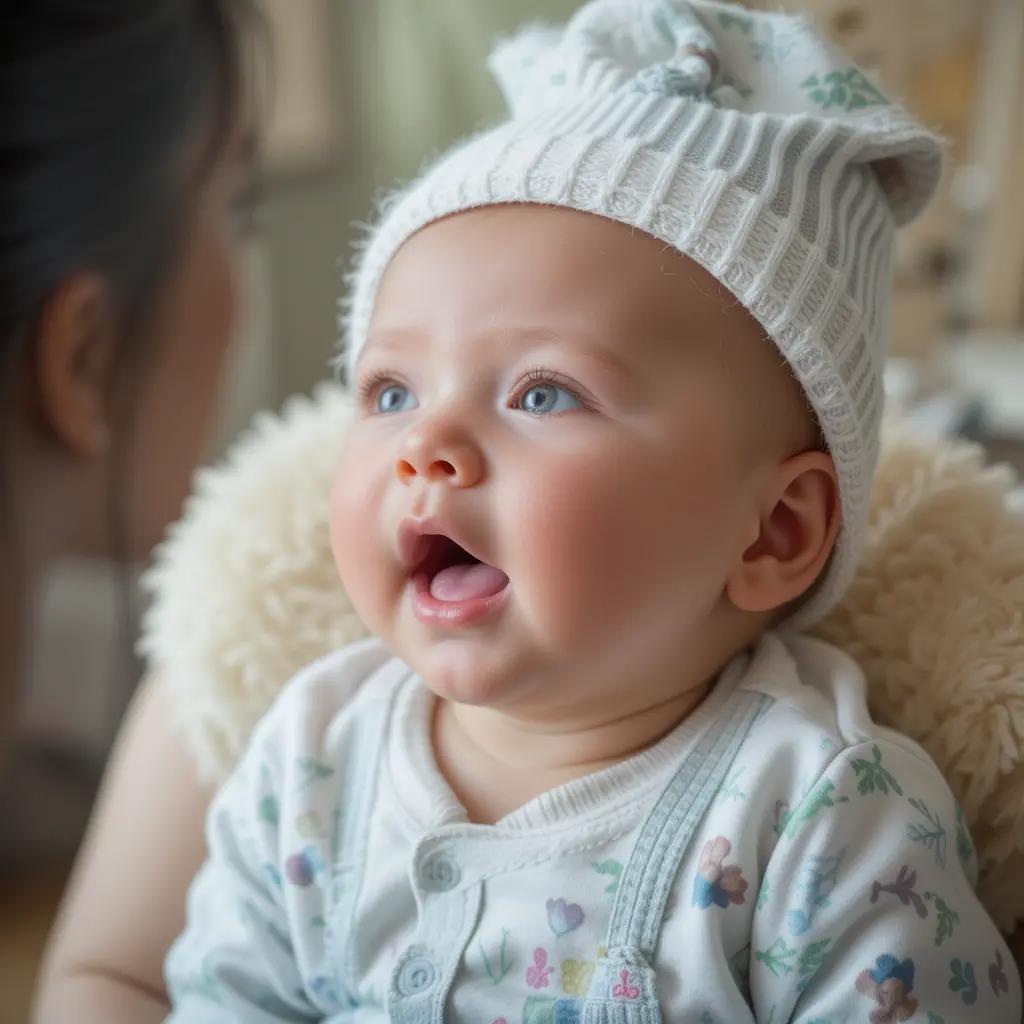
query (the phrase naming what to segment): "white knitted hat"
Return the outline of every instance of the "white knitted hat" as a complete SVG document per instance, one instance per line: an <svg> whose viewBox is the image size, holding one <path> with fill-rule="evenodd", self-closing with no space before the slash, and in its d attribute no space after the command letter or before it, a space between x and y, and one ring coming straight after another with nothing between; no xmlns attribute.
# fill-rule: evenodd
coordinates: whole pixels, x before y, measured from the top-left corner
<svg viewBox="0 0 1024 1024"><path fill-rule="evenodd" d="M883 401L881 377L887 339L893 229L921 211L939 179L940 143L798 17L760 13L706 0L591 0L563 28L532 26L497 47L490 61L511 108L511 119L458 145L405 190L388 201L352 275L346 320L349 378L365 338L382 272L405 239L431 221L469 208L508 203L548 204L592 212L643 230L696 260L737 296L783 353L816 412L839 475L843 524L829 568L786 625L803 628L817 621L835 604L851 579L863 533Z"/></svg>

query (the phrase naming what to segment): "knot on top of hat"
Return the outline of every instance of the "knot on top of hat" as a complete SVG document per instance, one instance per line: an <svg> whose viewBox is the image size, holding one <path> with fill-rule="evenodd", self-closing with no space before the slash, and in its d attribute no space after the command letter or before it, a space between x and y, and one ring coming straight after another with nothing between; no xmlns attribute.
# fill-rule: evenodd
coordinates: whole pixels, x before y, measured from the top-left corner
<svg viewBox="0 0 1024 1024"><path fill-rule="evenodd" d="M709 94L714 87L720 68L720 59L714 38L706 30L688 5L661 3L653 10L652 21L656 29L675 49L673 56L667 60L641 69L632 80L632 87L639 92L667 95L684 95L701 96Z"/></svg>
<svg viewBox="0 0 1024 1024"><path fill-rule="evenodd" d="M701 96L710 92L718 71L719 63L717 55L713 50L687 43L671 60L641 69L632 80L632 87L639 92L669 95L688 95Z"/></svg>

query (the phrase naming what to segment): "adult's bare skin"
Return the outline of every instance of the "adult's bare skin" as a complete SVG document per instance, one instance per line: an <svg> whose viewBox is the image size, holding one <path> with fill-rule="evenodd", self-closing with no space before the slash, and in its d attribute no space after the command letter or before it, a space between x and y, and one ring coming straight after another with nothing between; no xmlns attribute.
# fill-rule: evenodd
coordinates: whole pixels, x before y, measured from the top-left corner
<svg viewBox="0 0 1024 1024"><path fill-rule="evenodd" d="M204 857L203 820L212 792L197 780L187 749L173 731L171 702L157 678L144 682L124 723L50 941L40 977L34 1024L145 1024L162 1021L170 1010L163 980L163 963L167 950L184 925L186 890Z"/></svg>

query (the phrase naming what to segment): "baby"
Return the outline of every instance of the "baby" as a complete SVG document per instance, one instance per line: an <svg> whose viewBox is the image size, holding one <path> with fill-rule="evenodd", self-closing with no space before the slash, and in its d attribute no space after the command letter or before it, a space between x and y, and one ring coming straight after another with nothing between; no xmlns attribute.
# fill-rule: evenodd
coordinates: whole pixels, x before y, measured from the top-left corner
<svg viewBox="0 0 1024 1024"><path fill-rule="evenodd" d="M359 262L348 323L347 367L358 403L331 497L332 548L344 587L374 636L304 670L283 692L210 812L208 861L190 892L188 927L167 961L174 1021L673 1022L692 1024L1020 1021L1020 985L1009 953L975 896L973 845L950 791L923 750L869 718L863 674L846 655L802 634L837 602L854 569L877 448L892 232L926 203L939 171L937 142L798 20L701 1L592 0L563 30L533 28L499 48L493 62L512 107L511 120L458 146L390 205Z"/></svg>

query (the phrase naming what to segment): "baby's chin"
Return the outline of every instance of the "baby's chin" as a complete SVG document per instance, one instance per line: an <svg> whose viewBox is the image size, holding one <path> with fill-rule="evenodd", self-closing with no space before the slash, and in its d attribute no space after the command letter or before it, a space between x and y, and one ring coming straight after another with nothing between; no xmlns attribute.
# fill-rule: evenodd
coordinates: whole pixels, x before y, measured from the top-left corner
<svg viewBox="0 0 1024 1024"><path fill-rule="evenodd" d="M427 649L414 645L398 651L399 655L417 674L428 688L442 699L465 705L495 708L509 707L521 695L524 673L514 657L502 656L495 649L466 638L451 638L432 643Z"/></svg>

